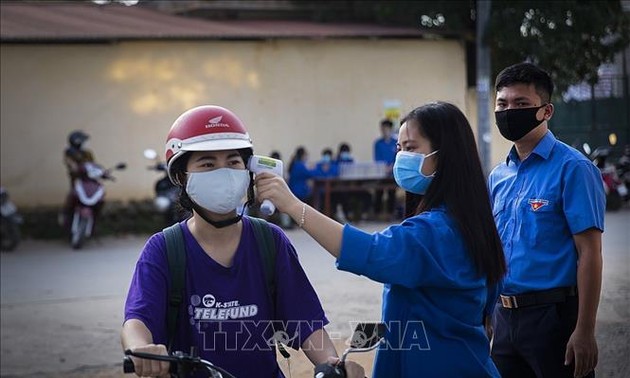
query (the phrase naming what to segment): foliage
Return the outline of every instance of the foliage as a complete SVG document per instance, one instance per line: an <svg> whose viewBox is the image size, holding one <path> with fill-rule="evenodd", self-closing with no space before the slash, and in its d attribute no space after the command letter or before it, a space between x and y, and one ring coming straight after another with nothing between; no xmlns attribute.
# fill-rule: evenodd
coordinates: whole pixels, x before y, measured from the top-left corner
<svg viewBox="0 0 630 378"><path fill-rule="evenodd" d="M569 86L586 80L592 83L597 81L597 70L601 64L611 62L615 54L627 47L630 42L630 15L623 11L619 0L586 1L582 0L527 0L493 0L487 41L492 49L492 66L495 75L502 68L521 61L532 61L551 73L560 94ZM357 1L295 1L296 6L313 10L320 21L349 20L418 27L432 34L448 36L457 35L468 41L474 41L476 32L476 0L441 1L437 0L415 1ZM473 58L468 64L474 64Z"/></svg>
<svg viewBox="0 0 630 378"><path fill-rule="evenodd" d="M518 1L494 0L491 22L491 43L493 47L493 67L504 67L515 62L528 60L540 65L550 72L561 93L570 85L585 80L595 85L598 78L597 72L600 64L612 62L615 54L627 47L630 41L630 19L627 13L623 13L619 0L597 1Z"/></svg>

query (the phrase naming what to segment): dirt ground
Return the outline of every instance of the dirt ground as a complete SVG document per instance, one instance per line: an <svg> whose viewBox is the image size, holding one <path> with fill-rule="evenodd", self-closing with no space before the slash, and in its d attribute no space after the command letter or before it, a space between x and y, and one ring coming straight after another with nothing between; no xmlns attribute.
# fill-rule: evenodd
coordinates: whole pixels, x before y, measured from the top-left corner
<svg viewBox="0 0 630 378"><path fill-rule="evenodd" d="M24 248L47 248L41 251L22 250L20 255L2 257L2 377L27 377L76 378L83 377L114 378L131 377L122 373L119 333L124 295L104 295L110 292L125 292L128 280L121 285L105 277L129 276L138 252L124 251L136 248L145 241L141 237L118 241L106 240L101 245L77 255L40 242L26 242ZM599 348L599 363L596 371L597 377L623 378L630 377L630 230L630 208L621 212L607 215L607 229L604 235L604 276L596 332ZM379 321L382 286L369 280L335 270L333 257L327 256L302 230L288 230L288 234L298 251L302 265L319 295L330 322L326 327L340 354L344 350L355 321ZM74 261L85 259L85 266L98 265L99 277L103 276L103 294L95 288L86 288L87 282L94 283L93 273L87 271L85 281L77 280L76 268L72 269L75 282L70 288L37 287L28 288L26 283L36 285L27 274L40 275L53 273L32 272L34 264L46 265L48 271L52 270L56 261L60 269L66 265L65 257ZM301 352L291 350L290 369L285 359L279 358L280 365L288 378L313 378L313 366ZM349 359L360 363L370 377L374 352L360 354L351 354ZM17 299L45 290L37 301L21 303ZM70 298L70 293L77 294L77 299L49 300L44 296L50 291L52 295ZM380 230L384 224L360 224L363 229L373 231ZM88 260L105 254L111 267L101 260ZM29 353L38 354L41 358L30 361L26 357ZM38 324L37 336L26 331ZM28 269L16 272L27 259ZM59 280L68 278L69 274L57 274ZM57 340L57 345L52 345L50 340Z"/></svg>

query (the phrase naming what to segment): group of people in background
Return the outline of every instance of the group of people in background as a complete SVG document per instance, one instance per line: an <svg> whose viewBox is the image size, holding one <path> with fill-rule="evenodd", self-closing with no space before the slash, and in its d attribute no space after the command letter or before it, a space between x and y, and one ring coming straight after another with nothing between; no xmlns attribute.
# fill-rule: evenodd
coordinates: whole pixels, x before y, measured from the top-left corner
<svg viewBox="0 0 630 378"><path fill-rule="evenodd" d="M313 364L339 364L338 354L325 328L328 321L316 293L302 269L294 246L280 228L270 225L275 245L277 290L271 295L266 291L264 268L254 230L256 223L238 208L245 196L248 205L268 199L336 259L336 267L384 284L382 317L387 329L384 343L377 351L372 377L593 377L598 358L595 324L602 279L602 240L605 200L601 176L597 168L579 152L555 138L547 126L554 113L552 80L549 74L531 63L520 63L503 69L496 78L495 121L501 136L514 143L507 156L485 179L472 130L466 116L453 104L438 101L419 106L403 117L392 161L380 154L391 149L391 124L383 123L383 139L374 145L380 159L391 164L392 176L405 194L404 220L379 232L365 232L352 225L339 223L308 204L313 194L303 182L315 176L317 168L307 169L307 150L298 148L288 167L289 181L265 171L255 176L245 168L254 147L244 126L234 113L217 106L198 107L181 115L172 126L166 145L169 178L181 188L182 199L193 215L179 224L187 267L174 351L198 347L201 356L241 376L284 377L276 362L275 347L246 349L236 324L280 323L291 336L290 347L303 349ZM164 234L158 232L149 239L138 261L127 298L122 335L123 349L167 355L166 309L170 282ZM158 376L168 374L168 364L134 357L138 376ZM357 363L346 361L347 377L360 378L366 373ZM226 130L204 127L208 119L221 116ZM257 326L250 337L263 342L271 331ZM349 146L339 150L338 163L349 160ZM329 167L333 165L332 153L327 152Z"/></svg>
<svg viewBox="0 0 630 378"><path fill-rule="evenodd" d="M314 187L313 180L318 179L336 178L340 176L343 164L351 164L355 162L350 144L343 142L338 145L337 153L334 155L332 148L327 147L322 150L319 159L313 163L309 159L309 154L304 146L298 146L291 157L286 174L289 187L294 195L301 200L308 203L322 203L323 192ZM331 192L331 203L335 218L341 222L364 220L369 218L390 221L395 220L396 194L396 189L377 189L373 192L366 190L355 190L351 192ZM384 164L386 168L384 178L393 178L392 169L397 151L397 142L396 135L393 131L394 123L389 119L383 119L380 123L381 136L373 143L373 154L374 162L379 162ZM269 156L281 160L281 154L277 151L273 151ZM320 196L320 201L314 201L314 196ZM384 199L386 203L383 207Z"/></svg>

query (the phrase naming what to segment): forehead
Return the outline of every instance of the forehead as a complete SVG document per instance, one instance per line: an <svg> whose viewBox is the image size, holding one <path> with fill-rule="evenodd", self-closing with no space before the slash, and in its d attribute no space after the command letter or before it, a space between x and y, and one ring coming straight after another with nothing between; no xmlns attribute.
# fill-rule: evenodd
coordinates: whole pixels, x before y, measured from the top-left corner
<svg viewBox="0 0 630 378"><path fill-rule="evenodd" d="M399 130L398 137L398 143L403 144L407 142L413 142L411 141L420 142L426 139L420 134L419 130L419 126L416 120L410 120L402 124Z"/></svg>
<svg viewBox="0 0 630 378"><path fill-rule="evenodd" d="M497 91L496 97L497 101L512 101L526 99L535 102L539 102L542 100L536 91L535 84L516 83L509 86L504 87Z"/></svg>

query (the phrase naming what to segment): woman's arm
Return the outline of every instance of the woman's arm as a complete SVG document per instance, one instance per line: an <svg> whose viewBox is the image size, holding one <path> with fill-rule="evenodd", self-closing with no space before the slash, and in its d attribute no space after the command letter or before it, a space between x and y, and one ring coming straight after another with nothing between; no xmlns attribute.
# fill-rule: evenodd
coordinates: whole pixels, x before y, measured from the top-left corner
<svg viewBox="0 0 630 378"><path fill-rule="evenodd" d="M333 365L339 364L339 359L335 348L326 330L322 328L312 333L302 345L302 349L311 362L315 365L326 363ZM344 367L347 378L362 378L366 375L363 367L356 363L351 361L346 361Z"/></svg>
<svg viewBox="0 0 630 378"><path fill-rule="evenodd" d="M320 328L312 333L302 344L301 348L305 354L314 365L316 365L327 362L329 357L337 357L337 353L335 347L330 338L327 332L324 328Z"/></svg>
<svg viewBox="0 0 630 378"><path fill-rule="evenodd" d="M290 191L283 178L264 172L256 175L257 196L260 200L269 199L276 207L280 211L286 213L315 240L332 255L337 258L340 252L343 229L343 225L328 217L301 201Z"/></svg>
<svg viewBox="0 0 630 378"><path fill-rule="evenodd" d="M578 252L577 281L579 302L577 322L574 330L568 342L565 355L565 364L575 363L575 376L585 376L597 366L598 358L598 348L595 336L596 316L601 293L602 271L601 238L602 232L598 229L592 228L573 236Z"/></svg>
<svg viewBox="0 0 630 378"><path fill-rule="evenodd" d="M135 352L140 352L154 354L167 355L167 350L165 345L157 345L153 344L153 338L151 333L144 323L137 319L129 319L123 324L123 328L121 334L121 343L124 351L129 349ZM133 362L136 375L140 377L147 376L168 376L169 372L169 363L164 361L158 361L143 359L132 357Z"/></svg>

